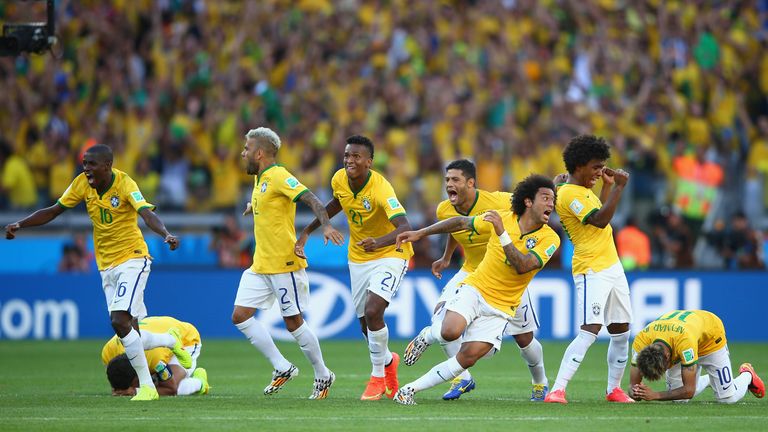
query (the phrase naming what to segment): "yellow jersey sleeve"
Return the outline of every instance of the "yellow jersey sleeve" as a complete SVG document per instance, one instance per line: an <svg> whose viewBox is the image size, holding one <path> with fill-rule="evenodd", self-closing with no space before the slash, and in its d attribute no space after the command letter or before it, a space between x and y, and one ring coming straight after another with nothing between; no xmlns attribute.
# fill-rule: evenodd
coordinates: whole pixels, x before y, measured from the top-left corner
<svg viewBox="0 0 768 432"><path fill-rule="evenodd" d="M56 202L61 206L67 208L72 208L79 204L84 199L85 195L84 187L88 187L85 175L82 173L76 177L62 195Z"/></svg>
<svg viewBox="0 0 768 432"><path fill-rule="evenodd" d="M543 268L551 258L560 245L560 237L552 230L543 230L542 237L533 241L527 240L526 247L533 245L533 247L528 248L528 252L534 255L539 260L541 268Z"/></svg>
<svg viewBox="0 0 768 432"><path fill-rule="evenodd" d="M283 168L282 170L276 170L274 174L274 185L278 191L288 197L292 202L297 202L303 194L310 190L305 186L295 177Z"/></svg>
<svg viewBox="0 0 768 432"><path fill-rule="evenodd" d="M564 204L557 209L561 210L576 218L581 224L586 224L587 218L600 209L599 201L592 200L579 195L575 189L571 188L561 188L558 192L558 201Z"/></svg>
<svg viewBox="0 0 768 432"><path fill-rule="evenodd" d="M470 229L474 232L479 235L495 234L492 223L488 222L483 219L484 214L480 214L482 215L473 216L470 222Z"/></svg>
<svg viewBox="0 0 768 432"><path fill-rule="evenodd" d="M404 208L400 203L390 183L383 180L376 189L376 201L379 206L384 209L387 219L391 220L398 216L405 216L406 212Z"/></svg>
<svg viewBox="0 0 768 432"><path fill-rule="evenodd" d="M144 208L155 209L154 205L146 201L139 189L139 188L135 181L127 175L121 185L121 194L137 212L137 213Z"/></svg>

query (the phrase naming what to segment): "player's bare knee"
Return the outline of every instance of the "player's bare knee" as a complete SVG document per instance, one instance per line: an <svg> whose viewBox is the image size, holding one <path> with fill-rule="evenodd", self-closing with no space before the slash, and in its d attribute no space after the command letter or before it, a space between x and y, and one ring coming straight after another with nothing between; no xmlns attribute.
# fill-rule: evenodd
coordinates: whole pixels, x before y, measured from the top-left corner
<svg viewBox="0 0 768 432"><path fill-rule="evenodd" d="M513 336L519 348L526 348L533 341L534 335L533 337L533 332L527 332L529 333L525 333Z"/></svg>
<svg viewBox="0 0 768 432"><path fill-rule="evenodd" d="M592 333L596 335L599 333L602 327L600 324L585 324L580 327L580 329Z"/></svg>
<svg viewBox="0 0 768 432"><path fill-rule="evenodd" d="M375 330L379 330L384 327L383 310L379 309L376 305L367 305L365 311L365 319L368 329Z"/></svg>
<svg viewBox="0 0 768 432"><path fill-rule="evenodd" d="M612 323L607 326L607 329L610 334L616 334L623 333L629 331L629 323Z"/></svg>
<svg viewBox="0 0 768 432"><path fill-rule="evenodd" d="M131 324L131 320L126 320L123 316L113 314L111 317L111 324L117 336L122 337L120 338L127 336L130 332L132 328Z"/></svg>
<svg viewBox="0 0 768 432"><path fill-rule="evenodd" d="M291 316L283 317L284 323L285 321L286 328L290 333L298 329L303 325L304 321L301 314Z"/></svg>
<svg viewBox="0 0 768 432"><path fill-rule="evenodd" d="M448 342L454 341L458 339L461 335L463 333L463 329L459 329L452 327L445 327L445 326L441 328L441 335L444 340Z"/></svg>
<svg viewBox="0 0 768 432"><path fill-rule="evenodd" d="M232 322L236 325L244 322L249 319L252 315L252 314L244 310L238 309L237 308L233 311L232 316Z"/></svg>

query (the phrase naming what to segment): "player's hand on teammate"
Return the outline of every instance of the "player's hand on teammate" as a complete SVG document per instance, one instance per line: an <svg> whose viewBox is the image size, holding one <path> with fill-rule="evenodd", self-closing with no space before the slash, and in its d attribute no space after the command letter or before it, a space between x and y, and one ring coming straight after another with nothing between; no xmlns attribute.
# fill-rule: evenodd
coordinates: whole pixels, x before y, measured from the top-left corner
<svg viewBox="0 0 768 432"><path fill-rule="evenodd" d="M376 250L378 248L377 243L375 238L369 237L357 243L357 245L362 247L366 252L372 252Z"/></svg>
<svg viewBox="0 0 768 432"><path fill-rule="evenodd" d="M501 235L505 230L502 220L499 214L494 210L488 210L483 216L483 220L491 223L494 227L494 229L497 235Z"/></svg>
<svg viewBox="0 0 768 432"><path fill-rule="evenodd" d="M437 278L441 280L442 276L441 272L445 269L449 267L450 263L450 257L441 257L441 258L433 262L431 268L432 274Z"/></svg>
<svg viewBox="0 0 768 432"><path fill-rule="evenodd" d="M338 246L343 245L344 241L343 235L337 230L330 225L323 228L324 244L327 245L329 240L334 244Z"/></svg>
<svg viewBox="0 0 768 432"><path fill-rule="evenodd" d="M249 200L246 204L246 206L242 214L244 216L249 215L247 214L252 214L252 206L250 201Z"/></svg>
<svg viewBox="0 0 768 432"><path fill-rule="evenodd" d="M305 250L304 252L304 247L308 238L306 234L302 232L302 233L297 240L294 246L294 253L298 258L306 259Z"/></svg>
<svg viewBox="0 0 768 432"><path fill-rule="evenodd" d="M167 234L164 240L165 243L169 244L170 250L175 250L178 248L179 244L179 239L175 236L171 234Z"/></svg>
<svg viewBox="0 0 768 432"><path fill-rule="evenodd" d="M562 173L560 174L559 174L553 179L553 183L556 185L564 183L566 183L568 179L568 173Z"/></svg>
<svg viewBox="0 0 768 432"><path fill-rule="evenodd" d="M14 222L16 223L12 223L5 226L6 235L6 239L11 240L15 238L15 233L20 227L19 222Z"/></svg>
<svg viewBox="0 0 768 432"><path fill-rule="evenodd" d="M401 233L397 235L395 244L397 249L401 249L400 248L403 243L412 243L422 238L423 236L420 231L407 231Z"/></svg>

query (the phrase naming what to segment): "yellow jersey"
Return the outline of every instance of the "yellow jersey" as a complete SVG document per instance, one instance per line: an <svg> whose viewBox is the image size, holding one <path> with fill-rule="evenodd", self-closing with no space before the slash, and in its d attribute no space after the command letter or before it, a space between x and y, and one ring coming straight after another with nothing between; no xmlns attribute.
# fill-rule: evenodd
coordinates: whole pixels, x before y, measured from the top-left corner
<svg viewBox="0 0 768 432"><path fill-rule="evenodd" d="M556 210L561 220L561 224L574 245L574 252L572 260L572 274L586 274L590 270L598 272L610 267L619 261L618 255L612 233L612 228L610 224L602 229L587 223L588 217L599 210L602 206L600 199L593 191L582 186L566 183L558 186L557 195Z"/></svg>
<svg viewBox="0 0 768 432"><path fill-rule="evenodd" d="M271 165L263 170L255 179L251 202L253 212L255 247L251 271L260 274L275 274L292 272L307 267L307 262L294 254L294 247L296 242L295 223L296 202L309 189L302 184L283 167L278 165Z"/></svg>
<svg viewBox="0 0 768 432"><path fill-rule="evenodd" d="M87 212L93 224L93 236L95 256L99 270L114 267L132 258L149 257L148 249L137 223L138 212L145 207L154 210L155 206L146 201L135 182L124 172L113 168L111 183L107 191L102 194L89 185L84 173L77 176L56 203L67 209L77 206L81 201L85 201Z"/></svg>
<svg viewBox="0 0 768 432"><path fill-rule="evenodd" d="M511 200L512 194L507 192L489 192L478 189L476 191L474 202L466 214L460 212L447 200L442 201L438 206L436 212L437 221L440 221L458 216L475 216L480 215L489 210L507 210L511 208ZM461 269L469 274L474 271L482 260L485 254L487 243L492 233L479 234L472 230L465 230L449 234L464 248L465 260Z"/></svg>
<svg viewBox="0 0 768 432"><path fill-rule="evenodd" d="M359 191L353 191L350 186L346 171L340 168L334 175L331 182L333 195L340 203L348 221L350 232L350 238L348 254L349 262L362 263L382 258L400 258L408 261L413 254L413 249L411 243L403 244L399 250L393 245L380 248L372 252L367 252L357 243L369 237L378 238L391 232L395 229L390 221L397 216L406 216L406 211L400 203L390 183L379 173L371 170L365 183Z"/></svg>
<svg viewBox="0 0 768 432"><path fill-rule="evenodd" d="M532 279L545 265L556 251L560 244L559 236L546 224L536 230L526 233L521 232L518 221L519 217L511 211L499 211L506 231L512 240L515 247L523 254L532 253L541 263L540 268L520 275L508 261L503 249L491 223L484 221L482 214L472 218L472 231L489 236L486 253L475 271L462 282L477 289L489 304L507 314L514 316L516 309L525 290Z"/></svg>
<svg viewBox="0 0 768 432"><path fill-rule="evenodd" d="M166 333L170 328L179 328L183 347L191 347L201 344L201 340L199 332L192 324L178 320L174 318L166 316L160 316L156 317L147 317L139 321L139 329L155 333ZM101 360L105 366L114 358L126 352L120 340L115 334L103 347L101 354ZM161 347L144 351L151 371L153 371L156 365L161 361L167 364L173 356L172 352L169 348Z"/></svg>
<svg viewBox="0 0 768 432"><path fill-rule="evenodd" d="M632 365L636 367L636 356L641 350L657 341L664 343L671 351L671 364L683 363L681 365L687 366L697 363L699 357L712 353L726 346L726 338L725 331L722 321L714 314L708 311L700 310L677 310L669 313L648 324L635 338L632 345L633 354Z"/></svg>

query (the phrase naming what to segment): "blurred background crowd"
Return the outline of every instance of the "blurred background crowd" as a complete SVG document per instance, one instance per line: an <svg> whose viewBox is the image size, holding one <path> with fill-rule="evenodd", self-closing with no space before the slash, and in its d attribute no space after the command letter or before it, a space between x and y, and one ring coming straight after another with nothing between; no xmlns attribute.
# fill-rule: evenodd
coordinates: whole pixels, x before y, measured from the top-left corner
<svg viewBox="0 0 768 432"><path fill-rule="evenodd" d="M768 218L768 1L666 0L489 0L467 1L346 0L252 1L157 0L61 1L57 2L58 58L48 55L0 59L0 212L24 211L55 202L77 173L84 149L96 142L110 144L116 153L115 166L135 178L144 195L164 212L226 213L227 222L210 235L222 266L240 267L250 259L248 222L235 216L253 187L239 162L245 131L263 125L277 130L284 142L278 159L323 200L330 198L330 176L340 167L345 137L357 133L371 136L376 147L375 168L386 175L418 225L433 222L436 204L444 198L443 167L454 158L472 158L478 166L478 186L487 190L509 189L531 172L553 175L564 171L561 153L569 138L582 132L605 136L613 147L610 165L628 170L632 175L614 226L624 265L631 268L762 268ZM32 7L29 2L1 2L0 21L19 21ZM82 241L74 239L64 256L89 258ZM440 245L423 242L423 266L439 255Z"/></svg>

